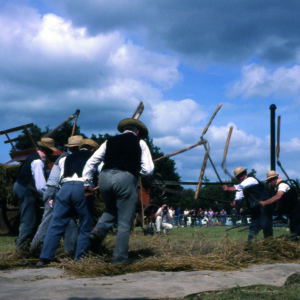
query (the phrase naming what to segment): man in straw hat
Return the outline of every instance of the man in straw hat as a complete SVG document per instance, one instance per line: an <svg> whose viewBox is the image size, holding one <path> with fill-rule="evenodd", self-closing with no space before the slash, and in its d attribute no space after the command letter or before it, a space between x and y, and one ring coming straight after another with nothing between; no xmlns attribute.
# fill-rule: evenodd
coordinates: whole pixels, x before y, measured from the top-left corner
<svg viewBox="0 0 300 300"><path fill-rule="evenodd" d="M53 208L55 197L57 193L60 188L60 177L61 169L59 163L62 158L67 156L78 151L80 143L84 138L80 135L76 135L68 138L68 144L64 144L68 149L68 151L59 156L54 165L52 169L46 184L47 188L43 196L44 207L45 207L42 221L34 238L30 247L30 251L34 251L41 244L43 244L49 225L53 215ZM78 228L76 223L74 219L71 219L68 225L64 234L64 245L66 253L74 253L78 236Z"/></svg>
<svg viewBox="0 0 300 300"><path fill-rule="evenodd" d="M290 230L292 237L292 239L296 239L297 236L300 236L300 204L297 191L293 186L287 182L282 180L282 179L273 169L267 173L267 178L266 180L269 185L275 187L276 193L273 197L265 201L261 201L260 204L263 208L264 207L273 203L278 202L277 209L275 210L281 214L287 214L290 219Z"/></svg>
<svg viewBox="0 0 300 300"><path fill-rule="evenodd" d="M60 160L59 165L61 169L61 182L62 186L57 194L52 218L46 235L39 262L37 263L37 267L42 267L54 260L55 253L58 247L60 239L73 216L75 210L79 218L79 233L77 241L75 256L75 260L78 260L88 252L89 234L93 227L93 217L94 203L92 198L84 196L84 183L82 175L83 169L88 159L92 156L93 152L99 148L99 146L95 141L88 139L83 139L80 143L79 148L80 150L65 157Z"/></svg>
<svg viewBox="0 0 300 300"><path fill-rule="evenodd" d="M239 197L234 201L233 206L235 206L237 201L241 202L245 196L248 205L250 209L251 218L251 222L249 230L248 242L251 242L258 234L261 228L263 229L263 233L265 238L273 236L272 219L272 210L269 208L261 207L258 202L268 199L268 194L264 188L264 184L259 181L254 177L247 175L247 169L243 169L242 167L239 167L234 170L234 175L240 183L231 187L226 186L228 185L223 185L223 190L233 192L239 192ZM243 192L243 194L240 193Z"/></svg>
<svg viewBox="0 0 300 300"><path fill-rule="evenodd" d="M54 140L50 138L44 137L37 143L38 145L37 152L28 157L20 168L18 173L16 182L14 185L13 191L19 200L20 212L20 230L17 242L17 250L24 245L29 246L29 243L32 238L37 225L39 213L40 213L38 205L36 201L36 197L42 197L46 188L46 176L45 165L46 161L54 151L58 151L54 144Z"/></svg>
<svg viewBox="0 0 300 300"><path fill-rule="evenodd" d="M90 235L90 245L94 249L101 244L102 239L106 236L109 229L116 223L118 223L117 239L114 251L112 264L122 262L128 258L128 247L130 232L135 215L135 210L138 199L138 177L152 175L154 167L151 155L148 147L144 140L148 135L148 131L145 125L137 119L124 119L118 125L118 130L123 134L112 137L103 143L101 146L89 160L84 169L83 175L85 182L85 190L88 195L93 191L91 180L95 171L96 165L104 161L104 165L99 176L99 186L100 192L106 206L106 210Z"/></svg>

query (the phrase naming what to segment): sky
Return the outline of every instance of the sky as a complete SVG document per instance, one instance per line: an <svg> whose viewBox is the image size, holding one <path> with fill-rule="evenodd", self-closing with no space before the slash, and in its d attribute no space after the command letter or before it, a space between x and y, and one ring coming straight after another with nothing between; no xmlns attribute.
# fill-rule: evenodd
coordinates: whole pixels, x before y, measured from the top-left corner
<svg viewBox="0 0 300 300"><path fill-rule="evenodd" d="M300 178L300 140L299 135L300 81L300 1L256 0L201 0L143 0L59 0L0 0L0 131L25 124L33 123L44 129L46 125L54 128L79 108L81 112L77 123L85 134L117 134L117 124L123 119L131 117L140 101L144 102L145 109L140 119L147 127L155 145L167 154L183 149L198 142L205 127L219 104L223 104L203 138L208 141L212 160L222 181L229 179L221 167L226 140L230 126L234 127L230 142L226 162L227 169L231 172L237 167L256 169L258 179L264 180L270 168L270 105L276 104L276 118L281 115L280 142L280 161L289 178ZM173 157L182 181L198 181L205 152L203 145ZM9 161L10 145L3 142L7 140L6 135L0 135L0 164ZM205 175L212 181L217 181L216 174L208 161ZM285 177L277 165L278 173Z"/></svg>

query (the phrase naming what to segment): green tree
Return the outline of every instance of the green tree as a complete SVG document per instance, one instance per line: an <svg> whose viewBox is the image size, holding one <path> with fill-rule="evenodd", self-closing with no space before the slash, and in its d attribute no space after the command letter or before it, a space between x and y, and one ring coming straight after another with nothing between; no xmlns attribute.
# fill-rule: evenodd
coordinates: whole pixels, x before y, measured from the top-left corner
<svg viewBox="0 0 300 300"><path fill-rule="evenodd" d="M62 125L58 130L53 133L50 137L54 139L55 143L55 146L59 148L62 151L66 151L65 143L66 145L68 140L68 139L71 135L73 127L73 123L72 125L71 122L67 122ZM33 139L36 144L40 139L52 130L47 125L43 131L39 126L35 125L33 127L29 128L29 131L32 136ZM27 138L21 139L15 143L15 148L16 146L17 151L33 148L33 145L29 137ZM76 125L74 131L74 135L83 135L85 139L86 137L84 134L80 132L80 127ZM18 135L18 137L25 136L23 135L28 136L26 129L22 130L22 134ZM11 152L15 151L12 147Z"/></svg>

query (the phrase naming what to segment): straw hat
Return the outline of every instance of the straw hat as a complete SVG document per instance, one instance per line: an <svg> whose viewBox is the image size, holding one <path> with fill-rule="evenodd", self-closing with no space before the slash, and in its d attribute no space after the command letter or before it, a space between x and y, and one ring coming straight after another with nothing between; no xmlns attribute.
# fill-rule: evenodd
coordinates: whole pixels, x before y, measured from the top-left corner
<svg viewBox="0 0 300 300"><path fill-rule="evenodd" d="M65 144L66 147L78 147L81 141L83 140L83 136L79 135L74 135L76 136L72 136L68 138L68 144Z"/></svg>
<svg viewBox="0 0 300 300"><path fill-rule="evenodd" d="M235 169L234 172L234 176L237 177L244 172L248 171L246 170L248 169L244 169L241 167L239 167Z"/></svg>
<svg viewBox="0 0 300 300"><path fill-rule="evenodd" d="M129 126L133 126L140 130L139 137L143 139L147 138L148 136L148 130L146 126L140 121L135 119L129 118L122 120L118 125L118 131L122 133L123 132L125 127Z"/></svg>
<svg viewBox="0 0 300 300"><path fill-rule="evenodd" d="M83 148L84 145L88 145L95 149L96 150L99 148L99 144L94 141L90 139L82 139L82 140L79 145L79 149Z"/></svg>
<svg viewBox="0 0 300 300"><path fill-rule="evenodd" d="M273 170L272 170L268 172L267 173L267 179L264 181L269 181L269 180L277 177L280 175L276 174L277 173Z"/></svg>
<svg viewBox="0 0 300 300"><path fill-rule="evenodd" d="M40 147L49 149L53 151L58 151L58 147L57 149L54 144L54 140L51 138L46 137L42 137L40 142L39 140L37 143L37 145Z"/></svg>

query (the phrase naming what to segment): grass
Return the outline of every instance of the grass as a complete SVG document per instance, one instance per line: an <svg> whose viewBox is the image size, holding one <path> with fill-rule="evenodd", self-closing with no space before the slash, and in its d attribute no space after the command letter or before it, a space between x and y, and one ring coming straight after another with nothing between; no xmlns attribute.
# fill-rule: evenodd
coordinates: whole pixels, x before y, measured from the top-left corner
<svg viewBox="0 0 300 300"><path fill-rule="evenodd" d="M228 227L190 227L182 228L175 228L165 235L144 235L140 228L136 228L130 237L129 252L129 264L119 265L114 266L110 264L115 243L116 235L107 236L101 250L101 255L91 254L77 263L64 255L62 246L58 249L55 262L49 266L62 268L69 274L81 277L91 277L106 276L145 271L188 271L203 270L226 271L243 269L255 264L264 264L300 262L300 244L284 239L275 238L286 233L286 228L274 228L274 239L260 240L249 245L247 241L248 231L239 232L239 228L227 231ZM298 299L300 292L300 278L298 278L281 288L267 286L237 287L223 291L201 293L201 295L191 295L186 299L282 299L284 294L284 299ZM28 252L18 253L12 250L15 248L14 241L15 237L0 236L0 269L15 268L34 268L40 253L30 254Z"/></svg>

